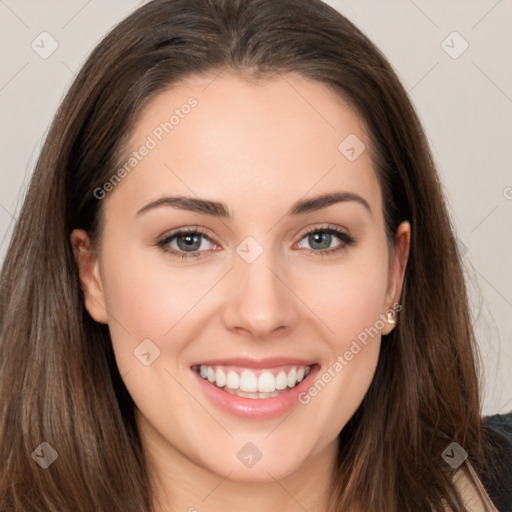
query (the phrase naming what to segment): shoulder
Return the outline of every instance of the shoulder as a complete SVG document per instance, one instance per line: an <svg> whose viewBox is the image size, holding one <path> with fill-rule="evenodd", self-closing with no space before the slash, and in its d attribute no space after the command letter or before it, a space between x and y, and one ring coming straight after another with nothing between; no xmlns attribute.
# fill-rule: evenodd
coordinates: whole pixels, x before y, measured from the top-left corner
<svg viewBox="0 0 512 512"><path fill-rule="evenodd" d="M491 459L491 467L493 474L481 480L491 499L496 506L499 512L512 512L512 411L508 412L510 413L487 416L483 418L484 425L487 438L492 447L492 451L489 455Z"/></svg>

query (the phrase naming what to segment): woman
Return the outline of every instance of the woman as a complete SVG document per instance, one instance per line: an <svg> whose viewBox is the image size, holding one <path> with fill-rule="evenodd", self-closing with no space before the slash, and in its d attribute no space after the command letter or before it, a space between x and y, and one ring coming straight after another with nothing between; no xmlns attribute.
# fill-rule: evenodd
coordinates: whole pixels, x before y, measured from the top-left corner
<svg viewBox="0 0 512 512"><path fill-rule="evenodd" d="M423 131L404 90L385 58L361 32L336 11L317 0L154 0L120 23L95 49L65 97L45 142L2 270L0 312L2 435L0 499L4 512L72 510L118 511L340 510L510 510L511 416L481 417L474 338L459 255L436 172Z"/></svg>

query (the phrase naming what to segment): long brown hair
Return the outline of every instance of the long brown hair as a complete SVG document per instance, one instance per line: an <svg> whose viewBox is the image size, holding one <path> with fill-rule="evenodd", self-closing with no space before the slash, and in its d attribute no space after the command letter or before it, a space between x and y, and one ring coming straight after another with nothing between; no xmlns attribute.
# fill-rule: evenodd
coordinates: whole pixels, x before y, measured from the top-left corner
<svg viewBox="0 0 512 512"><path fill-rule="evenodd" d="M399 222L409 220L412 227L411 249L404 281L398 326L383 339L379 363L370 389L353 417L342 431L337 469L332 479L332 510L346 510L355 505L369 511L442 510L442 498L456 511L465 510L451 480L452 470L440 455L453 440L465 448L476 471L486 475L486 439L481 420L475 343L462 268L442 189L424 132L402 85L384 56L349 20L319 0L155 0L144 5L113 29L92 52L59 108L40 154L2 269L0 285L0 468L0 503L3 511L151 511L152 493L134 418L134 405L117 370L107 327L93 321L87 312L69 239L72 229L81 228L97 236L101 228L101 203L94 194L118 169L138 115L152 97L188 75L232 69L248 79L265 78L280 73L294 72L327 85L355 108L369 132L373 158L382 189L386 230L390 244ZM45 470L35 463L32 453L44 441L58 453L58 459Z"/></svg>

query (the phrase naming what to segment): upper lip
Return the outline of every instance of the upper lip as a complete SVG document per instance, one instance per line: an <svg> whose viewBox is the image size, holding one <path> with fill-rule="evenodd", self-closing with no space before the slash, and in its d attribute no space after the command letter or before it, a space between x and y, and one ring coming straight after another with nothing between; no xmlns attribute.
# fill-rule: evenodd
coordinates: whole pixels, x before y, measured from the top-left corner
<svg viewBox="0 0 512 512"><path fill-rule="evenodd" d="M313 362L315 361L282 356L284 357L275 357L260 359L241 357L237 357L218 359L199 361L191 365L192 367L201 365L210 366L234 366L257 369L263 369L289 365L304 366L311 366L317 363Z"/></svg>

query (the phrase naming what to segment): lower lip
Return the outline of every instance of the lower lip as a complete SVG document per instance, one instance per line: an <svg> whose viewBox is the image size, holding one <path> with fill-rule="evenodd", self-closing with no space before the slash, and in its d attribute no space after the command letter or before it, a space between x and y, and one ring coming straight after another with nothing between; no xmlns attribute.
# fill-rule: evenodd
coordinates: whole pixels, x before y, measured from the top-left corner
<svg viewBox="0 0 512 512"><path fill-rule="evenodd" d="M203 379L196 371L191 370L199 381L199 384L206 395L216 406L232 415L240 418L253 419L270 419L277 418L289 412L300 404L298 396L309 388L320 368L316 363L311 368L310 372L298 385L293 388L289 388L278 396L264 399L256 399L240 397L229 393L220 389L206 379Z"/></svg>

